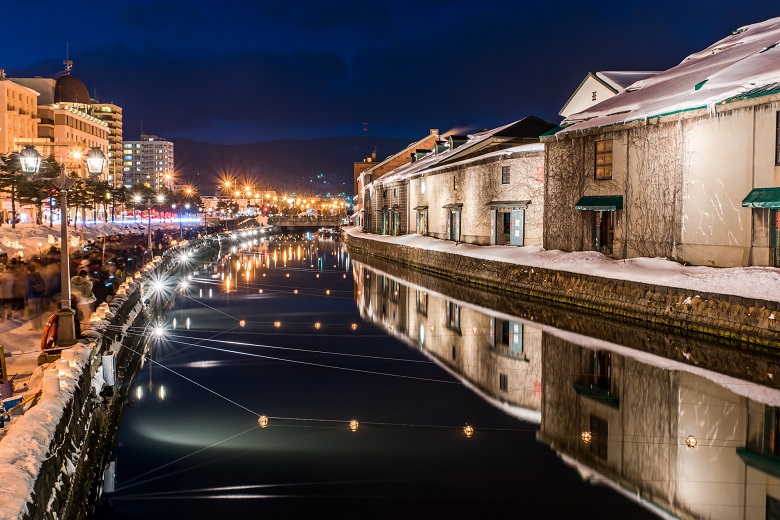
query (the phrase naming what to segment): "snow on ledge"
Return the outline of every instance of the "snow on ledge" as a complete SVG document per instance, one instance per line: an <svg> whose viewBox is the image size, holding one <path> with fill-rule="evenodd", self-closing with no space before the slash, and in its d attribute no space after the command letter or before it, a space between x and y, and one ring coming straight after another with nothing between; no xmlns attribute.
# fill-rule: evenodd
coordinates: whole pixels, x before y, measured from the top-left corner
<svg viewBox="0 0 780 520"><path fill-rule="evenodd" d="M345 233L356 238L392 243L420 249L443 252L481 259L600 277L618 280L624 280L682 289L691 291L691 296L701 293L716 293L770 301L778 301L778 288L780 284L780 269L769 267L751 267L719 268L699 266L687 266L662 258L636 258L616 260L597 252L565 252L557 250L548 251L540 246L483 246L461 243L414 234L397 236L377 235L364 232L357 228L344 228Z"/></svg>

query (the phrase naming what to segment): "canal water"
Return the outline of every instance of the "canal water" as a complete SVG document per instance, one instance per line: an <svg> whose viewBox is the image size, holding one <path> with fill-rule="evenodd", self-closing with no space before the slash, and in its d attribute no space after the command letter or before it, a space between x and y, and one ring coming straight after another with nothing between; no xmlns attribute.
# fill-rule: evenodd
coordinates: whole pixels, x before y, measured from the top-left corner
<svg viewBox="0 0 780 520"><path fill-rule="evenodd" d="M753 353L734 354L728 348L618 325L480 292L399 269L352 259L338 239L244 235L222 241L222 257L211 265L193 265L190 280L165 280L169 288L156 296L175 301L165 321L135 332L149 337L150 358L128 391L132 404L125 413L113 459L105 473L98 518L326 518L358 515L369 518L517 515L559 518L777 518L780 442L779 392L771 386L777 371L772 358Z"/></svg>

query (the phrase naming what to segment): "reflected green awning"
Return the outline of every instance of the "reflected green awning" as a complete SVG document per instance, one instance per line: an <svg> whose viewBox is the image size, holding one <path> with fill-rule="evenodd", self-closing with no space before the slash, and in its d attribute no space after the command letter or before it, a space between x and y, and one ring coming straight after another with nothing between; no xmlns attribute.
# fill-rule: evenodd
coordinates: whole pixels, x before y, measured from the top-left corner
<svg viewBox="0 0 780 520"><path fill-rule="evenodd" d="M612 196L582 196L575 205L575 209L579 210L600 211L614 211L623 209L623 197L620 195L616 195Z"/></svg>
<svg viewBox="0 0 780 520"><path fill-rule="evenodd" d="M752 190L742 202L742 207L757 208L780 208L780 187L774 187L770 188L756 188Z"/></svg>

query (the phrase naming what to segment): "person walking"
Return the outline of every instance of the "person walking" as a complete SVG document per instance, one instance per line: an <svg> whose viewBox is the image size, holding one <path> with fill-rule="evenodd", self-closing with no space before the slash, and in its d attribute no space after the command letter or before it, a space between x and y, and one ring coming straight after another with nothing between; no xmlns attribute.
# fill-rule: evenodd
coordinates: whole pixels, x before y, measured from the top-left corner
<svg viewBox="0 0 780 520"><path fill-rule="evenodd" d="M87 279L87 270L80 270L78 275L71 278L71 291L73 296L77 302L77 308L80 312L83 320L88 322L92 314L91 304L97 300L92 290L92 282Z"/></svg>
<svg viewBox="0 0 780 520"><path fill-rule="evenodd" d="M12 315L13 294L14 278L13 274L8 267L4 267L0 273L0 319L2 320L11 319Z"/></svg>
<svg viewBox="0 0 780 520"><path fill-rule="evenodd" d="M42 330L41 313L41 306L42 298L46 288L45 282L43 278L36 268L34 264L30 263L28 267L24 294L26 308L31 321L30 331L38 330Z"/></svg>

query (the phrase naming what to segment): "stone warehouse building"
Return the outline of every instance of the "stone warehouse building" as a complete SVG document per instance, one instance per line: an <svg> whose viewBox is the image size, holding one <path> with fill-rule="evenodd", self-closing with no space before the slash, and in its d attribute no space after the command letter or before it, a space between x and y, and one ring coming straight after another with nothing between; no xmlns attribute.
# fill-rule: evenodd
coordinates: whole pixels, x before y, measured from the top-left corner
<svg viewBox="0 0 780 520"><path fill-rule="evenodd" d="M416 149L410 153L410 162L393 169L371 183L378 225L366 231L393 235L413 233L449 240L483 245L508 244L521 246L542 244L544 154L538 136L555 126L531 115L521 120L493 129L466 136L453 136L437 141L431 149Z"/></svg>
<svg viewBox="0 0 780 520"><path fill-rule="evenodd" d="M564 119L563 129L542 139L546 146L545 225L544 248L572 251L597 250L616 258L643 257L667 257L697 265L730 266L780 266L780 45L780 17L742 28L700 52L692 54L675 67L635 82L613 97Z"/></svg>

